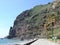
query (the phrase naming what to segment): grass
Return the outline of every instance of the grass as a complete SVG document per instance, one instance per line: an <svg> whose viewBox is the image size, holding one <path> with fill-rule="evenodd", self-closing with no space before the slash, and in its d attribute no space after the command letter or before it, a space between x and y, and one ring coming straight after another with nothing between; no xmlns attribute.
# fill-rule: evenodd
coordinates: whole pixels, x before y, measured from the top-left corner
<svg viewBox="0 0 60 45"><path fill-rule="evenodd" d="M50 38L51 39L47 39L50 41L55 42L60 44L60 39L58 39L54 40Z"/></svg>
<svg viewBox="0 0 60 45"><path fill-rule="evenodd" d="M55 28L53 31L53 35L59 37L60 37L60 28ZM50 38L48 40L53 42L60 43L60 39L56 38L58 39L54 39ZM52 35L51 32L52 31L49 31L50 35Z"/></svg>

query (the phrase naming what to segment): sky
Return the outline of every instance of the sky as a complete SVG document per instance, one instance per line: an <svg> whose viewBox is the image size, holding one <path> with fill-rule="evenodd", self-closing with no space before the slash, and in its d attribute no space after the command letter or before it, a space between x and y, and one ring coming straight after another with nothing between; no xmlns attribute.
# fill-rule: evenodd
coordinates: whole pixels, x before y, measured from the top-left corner
<svg viewBox="0 0 60 45"><path fill-rule="evenodd" d="M2 38L8 35L9 34L9 30L11 26L13 26L14 21L18 15L24 11L32 8L37 5L46 4L49 2L53 2L53 0L0 0L0 38Z"/></svg>

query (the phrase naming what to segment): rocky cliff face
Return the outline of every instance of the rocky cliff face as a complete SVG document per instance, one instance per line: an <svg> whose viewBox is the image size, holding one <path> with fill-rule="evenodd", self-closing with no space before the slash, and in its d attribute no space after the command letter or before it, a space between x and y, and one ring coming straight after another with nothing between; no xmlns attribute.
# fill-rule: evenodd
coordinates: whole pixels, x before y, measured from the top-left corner
<svg viewBox="0 0 60 45"><path fill-rule="evenodd" d="M46 33L47 33L46 30L48 31L49 30L50 30L50 27L51 27L51 23L47 23L48 24L48 28L46 29L45 28L44 25L46 24L46 22L48 22L47 19L49 19L51 16L54 17L54 19L56 19L58 22L59 20L57 20L57 17L59 17L60 16L60 11L59 11L60 7L59 7L60 5L57 6L56 9L53 10L51 9L52 4L50 3L45 5L39 5L34 7L35 7L29 10L27 10L23 12L17 16L16 20L14 21L14 24L13 27L10 27L9 36L7 36L7 38L20 38L20 39L31 39L31 38L46 37L47 36ZM54 14L56 17L54 17ZM58 16L56 16L58 14ZM60 3L59 3L60 4ZM52 19L52 18L51 18ZM48 29L48 30L47 30Z"/></svg>

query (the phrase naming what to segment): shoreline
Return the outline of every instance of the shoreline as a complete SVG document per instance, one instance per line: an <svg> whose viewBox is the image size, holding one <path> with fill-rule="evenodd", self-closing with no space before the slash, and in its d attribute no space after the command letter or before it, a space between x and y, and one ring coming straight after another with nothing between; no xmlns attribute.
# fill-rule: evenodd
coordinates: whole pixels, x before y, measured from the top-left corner
<svg viewBox="0 0 60 45"><path fill-rule="evenodd" d="M3 39L3 40L1 39L1 42L0 45L27 45L32 43L35 42L37 39L29 39L29 40L23 40L23 41L19 41L19 40L13 40L12 39L10 40L10 39ZM13 41L12 43L11 41ZM3 42L2 41L3 41ZM5 42L4 41L5 41ZM3 43L4 42L4 43Z"/></svg>
<svg viewBox="0 0 60 45"><path fill-rule="evenodd" d="M0 44L1 45L29 45L35 42L37 39L32 39L28 40L21 42L9 43L4 44Z"/></svg>
<svg viewBox="0 0 60 45"><path fill-rule="evenodd" d="M38 41L36 40L38 39L34 40L21 44L13 44L16 45L30 45L36 41Z"/></svg>

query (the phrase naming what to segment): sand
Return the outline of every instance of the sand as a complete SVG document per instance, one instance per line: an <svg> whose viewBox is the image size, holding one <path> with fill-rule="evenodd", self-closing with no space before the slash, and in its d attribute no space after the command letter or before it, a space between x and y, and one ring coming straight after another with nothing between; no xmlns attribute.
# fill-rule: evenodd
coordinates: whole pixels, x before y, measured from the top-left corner
<svg viewBox="0 0 60 45"><path fill-rule="evenodd" d="M32 45L60 45L60 44L56 43L57 42L52 42L46 39L38 39L38 40L31 44Z"/></svg>

